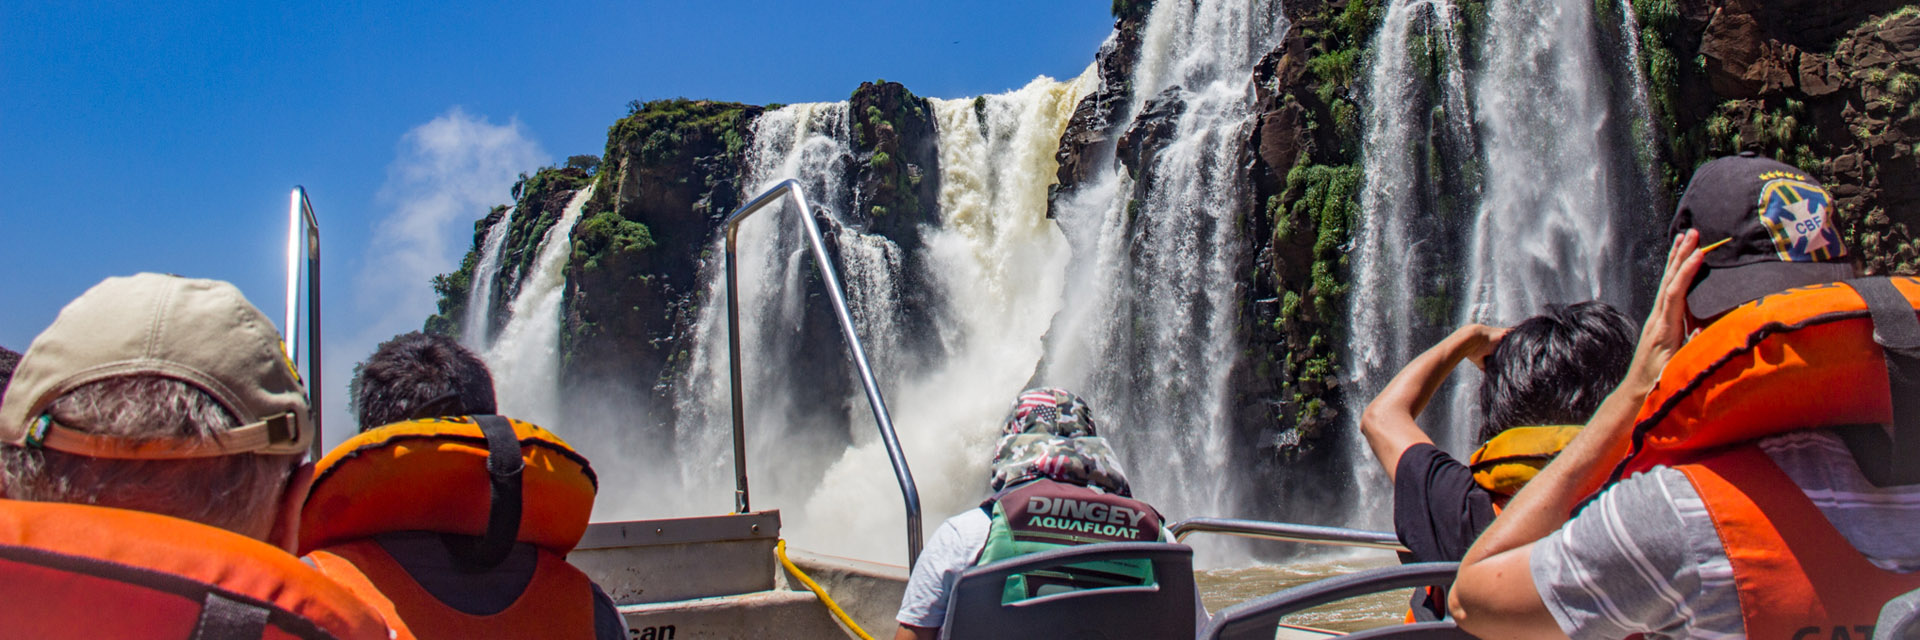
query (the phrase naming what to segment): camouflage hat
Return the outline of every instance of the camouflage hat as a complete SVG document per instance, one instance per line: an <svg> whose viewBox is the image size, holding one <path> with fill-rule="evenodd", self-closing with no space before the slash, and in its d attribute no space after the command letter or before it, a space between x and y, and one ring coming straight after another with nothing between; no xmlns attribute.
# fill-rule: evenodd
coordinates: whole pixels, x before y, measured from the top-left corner
<svg viewBox="0 0 1920 640"><path fill-rule="evenodd" d="M991 470L991 487L996 490L1033 479L1042 478L1099 488L1118 495L1130 495L1130 488L1114 452L1105 439L1098 436L1089 406L1075 394L1056 388L1032 388L1021 393L1005 420Z"/></svg>
<svg viewBox="0 0 1920 640"><path fill-rule="evenodd" d="M1032 433L1041 433L1064 437L1097 436L1095 424L1089 406L1075 394L1058 388L1033 388L1022 392L1015 402L1002 427L1002 436Z"/></svg>
<svg viewBox="0 0 1920 640"><path fill-rule="evenodd" d="M1099 488L1111 494L1131 496L1130 486L1113 450L1104 438L1095 436L1062 437L1045 434L1016 434L1002 437L992 467L991 488L995 491L1033 479L1044 478L1067 483Z"/></svg>

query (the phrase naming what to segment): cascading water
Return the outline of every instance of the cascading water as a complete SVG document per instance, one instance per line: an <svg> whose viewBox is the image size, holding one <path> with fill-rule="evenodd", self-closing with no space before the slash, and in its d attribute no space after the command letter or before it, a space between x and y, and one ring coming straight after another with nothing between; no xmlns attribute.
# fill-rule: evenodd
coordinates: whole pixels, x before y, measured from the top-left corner
<svg viewBox="0 0 1920 640"><path fill-rule="evenodd" d="M1435 288L1423 280L1437 268L1435 237L1414 235L1411 228L1424 216L1432 216L1443 186L1431 174L1444 170L1433 154L1419 152L1435 142L1450 142L1472 153L1471 120L1457 35L1454 31L1457 10L1449 0L1395 0L1388 5L1375 44L1363 101L1365 136L1362 146L1364 178L1360 199L1362 214L1352 269L1348 359L1352 382L1347 386L1348 415L1358 417L1375 394L1416 353L1417 298L1432 295ZM1360 495L1349 524L1383 525L1386 482L1370 451L1356 441L1347 447L1347 464L1360 476ZM1425 71L1441 76L1432 84ZM1472 194L1452 194L1458 200Z"/></svg>
<svg viewBox="0 0 1920 640"><path fill-rule="evenodd" d="M487 231L482 244L480 258L473 270L462 334L462 344L478 353L484 353L489 346L491 337L491 305L503 247L516 209L509 208Z"/></svg>
<svg viewBox="0 0 1920 640"><path fill-rule="evenodd" d="M1027 382L1042 354L1041 337L1060 302L1067 253L1061 235L1044 214L1059 136L1092 75L1068 84L1042 78L1011 94L933 103L940 148L940 227L924 229L925 274L903 274L897 247L890 240L846 227L848 132L845 103L786 106L756 121L750 178L762 188L787 177L798 179L822 216L842 225L833 238L857 328L876 367L909 459L914 461L926 517L935 521L978 501L985 489L987 459L1005 406ZM794 372L792 361L776 360L798 352L813 274L790 211L766 212L742 226L739 243L750 458L756 504L803 505L787 511L787 533L810 549L886 560L904 554L903 513L893 476L857 386L844 398L818 398L818 381ZM689 385L679 396L682 459L716 461L688 470L686 481L706 504L724 504L729 475L724 309L711 303L703 310ZM911 372L897 314L901 283L912 280L938 289L936 366ZM837 409L828 418L795 425L795 407L824 402ZM836 332L818 337L837 363L829 375L852 376L838 359L844 349ZM724 285L709 268L707 300L724 300Z"/></svg>
<svg viewBox="0 0 1920 640"><path fill-rule="evenodd" d="M557 424L559 420L559 335L566 266L571 252L571 232L594 188L590 185L574 194L557 221L545 234L529 272L510 306L511 317L484 357L493 373L499 408L502 413L541 424Z"/></svg>
<svg viewBox="0 0 1920 640"><path fill-rule="evenodd" d="M1597 26L1592 3L1542 3L1529 0L1504 0L1490 3L1480 56L1484 63L1475 87L1476 113L1484 148L1485 184L1470 243L1466 296L1459 321L1509 325L1539 312L1542 305L1598 299L1628 310L1636 299L1634 270L1635 242L1647 234L1631 227L1653 216L1640 144L1634 141L1634 124L1645 117L1645 88L1632 62L1604 58L1604 39L1633 36ZM1458 455L1473 445L1477 428L1471 390L1480 377L1471 372L1454 385L1451 433L1437 441ZM1629 78L1625 95L1614 94L1613 77ZM1631 16L1631 8L1619 3L1616 8Z"/></svg>
<svg viewBox="0 0 1920 640"><path fill-rule="evenodd" d="M1178 101L1171 134L1153 156L1149 181L1137 185L1112 155L1097 160L1105 169L1056 205L1056 214L1074 250L1066 306L1049 332L1047 362L1040 381L1085 393L1136 477L1135 492L1168 514L1237 514L1239 485L1228 468L1230 433L1228 376L1239 354L1242 241L1238 222L1249 210L1244 149L1251 117L1253 67L1285 35L1288 26L1276 1L1156 2L1143 31L1140 62L1130 78L1133 96L1122 123L1132 123L1153 100L1163 107Z"/></svg>
<svg viewBox="0 0 1920 640"><path fill-rule="evenodd" d="M925 231L925 281L937 290L945 312L936 320L941 354L935 366L909 375L882 376L892 415L917 479L929 533L939 520L977 504L987 490L988 464L1007 406L1033 375L1044 351L1042 338L1061 304L1068 253L1062 234L1046 216L1048 187L1054 180L1058 140L1093 75L1091 70L1076 81L1062 83L1043 77L1014 92L974 99L936 100L933 105L939 142L941 226ZM803 509L807 517L795 534L830 552L867 555L884 548L887 558L904 553L904 517L885 453L863 411L856 413L856 445L843 453Z"/></svg>
<svg viewBox="0 0 1920 640"><path fill-rule="evenodd" d="M822 376L847 377L844 367L822 370L802 369L807 340L832 340L826 353L841 354L837 327L822 331L809 309L815 273L792 210L780 205L745 222L739 229L738 250L745 405L750 467L756 504L798 504L817 483L827 463L855 437L846 400L822 397ZM732 468L725 284L720 257L724 248L716 245L703 272L705 301L694 329L691 371L675 390L677 417L675 440L683 461L682 480L691 508L708 510L731 503ZM844 103L793 104L762 114L753 124L753 143L748 152L747 196L754 195L783 179L797 179L819 217L842 222L850 191L846 182L850 159L848 104ZM884 240L850 232L838 234L842 278L864 338L869 327L890 328L895 296L890 283L899 263L893 247ZM869 340L869 354L877 354L883 347Z"/></svg>
<svg viewBox="0 0 1920 640"><path fill-rule="evenodd" d="M1446 325L1476 322L1507 325L1537 313L1542 305L1600 298L1624 309L1634 303L1635 243L1651 209L1644 133L1646 90L1633 62L1631 7L1619 2L1620 30L1600 26L1592 4L1498 0L1490 4L1472 75L1460 69L1455 8L1445 0L1397 0L1388 6L1370 72L1366 103L1364 212L1355 262L1350 347L1349 415L1355 417L1398 369L1453 326L1436 326L1442 303L1454 309ZM1459 367L1447 398L1435 402L1426 423L1437 444L1458 456L1475 445L1478 426L1474 390L1481 378L1472 367ZM1422 261L1438 244L1461 251L1459 271L1439 268L1457 259ZM1370 477L1377 467L1363 447L1352 446L1348 463ZM1380 524L1380 506L1355 509L1354 524ZM1433 224L1469 207L1471 225ZM1461 159L1442 171L1434 168L1448 154ZM1434 64L1416 64L1421 44ZM1408 226L1425 222L1429 231L1409 234ZM1430 82L1442 95L1418 95ZM1377 478L1362 484L1377 491L1386 485ZM1625 50L1627 59L1610 59L1608 50ZM1631 79L1618 87L1611 78Z"/></svg>
<svg viewBox="0 0 1920 640"><path fill-rule="evenodd" d="M1476 86L1477 113L1485 144L1487 184L1474 229L1464 321L1511 322L1533 314L1545 303L1603 299L1622 305L1628 301L1629 271L1614 222L1634 204L1616 172L1622 158L1634 160L1634 150L1617 148L1611 128L1628 124L1615 115L1606 66L1600 58L1591 3L1544 3L1522 0L1491 2L1481 56L1485 65Z"/></svg>

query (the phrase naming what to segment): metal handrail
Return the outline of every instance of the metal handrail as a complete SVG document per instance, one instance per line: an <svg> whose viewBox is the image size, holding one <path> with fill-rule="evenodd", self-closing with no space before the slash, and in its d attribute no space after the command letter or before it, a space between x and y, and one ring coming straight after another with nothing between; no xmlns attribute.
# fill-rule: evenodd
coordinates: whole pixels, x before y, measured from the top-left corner
<svg viewBox="0 0 1920 640"><path fill-rule="evenodd" d="M301 353L298 343L298 320L301 241L304 235L305 243L308 313L307 386L310 420L315 428L309 454L316 462L324 454L321 424L322 390L320 300L320 241L317 220L304 187L296 185L291 192L288 230L285 335L289 358L297 372Z"/></svg>
<svg viewBox="0 0 1920 640"><path fill-rule="evenodd" d="M1177 522L1169 528L1177 542L1194 533L1209 533L1268 540L1337 546L1347 546L1402 551L1408 551L1393 533L1309 525L1223 518L1199 517Z"/></svg>
<svg viewBox="0 0 1920 640"><path fill-rule="evenodd" d="M791 196L809 239L809 244L855 367L858 372L905 502L909 566L917 559L922 547L921 507L917 490L888 411L861 342L856 334L839 277L826 250L824 237L797 180L788 179L780 182L730 214L725 223L725 266L727 282L727 313L729 340L732 422L736 480L736 513L749 512L749 498L746 465L741 351L738 307L737 248L739 225L748 217L784 196Z"/></svg>

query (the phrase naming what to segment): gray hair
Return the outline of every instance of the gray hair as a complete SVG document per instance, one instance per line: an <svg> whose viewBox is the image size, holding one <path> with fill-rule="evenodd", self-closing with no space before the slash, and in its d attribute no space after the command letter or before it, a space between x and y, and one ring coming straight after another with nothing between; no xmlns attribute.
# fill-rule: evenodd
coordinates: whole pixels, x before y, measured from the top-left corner
<svg viewBox="0 0 1920 640"><path fill-rule="evenodd" d="M18 500L88 504L165 514L257 537L267 534L260 527L270 523L298 456L245 454L181 460L137 460L97 458L33 447L0 446L0 471L8 497ZM239 425L233 416L210 395L181 380L145 375L110 379L83 385L56 399L47 410L57 422L80 431L123 438L136 442L178 437L205 442Z"/></svg>

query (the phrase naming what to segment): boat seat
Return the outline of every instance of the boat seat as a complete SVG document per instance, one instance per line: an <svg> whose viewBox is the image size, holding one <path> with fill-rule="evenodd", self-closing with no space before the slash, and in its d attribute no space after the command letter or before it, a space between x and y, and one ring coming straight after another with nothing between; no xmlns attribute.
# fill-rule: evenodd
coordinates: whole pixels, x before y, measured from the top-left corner
<svg viewBox="0 0 1920 640"><path fill-rule="evenodd" d="M1021 556L967 570L955 581L940 637L957 640L992 638L1015 640L1069 638L1090 640L1111 639L1191 638L1194 633L1197 603L1192 570L1192 548L1182 544L1129 542L1088 544ZM1052 594L1002 604L1007 578L1021 573L1060 568L1081 563L1140 559L1151 563L1154 579L1151 585L1092 588Z"/></svg>
<svg viewBox="0 0 1920 640"><path fill-rule="evenodd" d="M1908 592L1891 600L1883 607L1876 623L1873 635L1874 639L1920 640L1920 590Z"/></svg>
<svg viewBox="0 0 1920 640"><path fill-rule="evenodd" d="M1229 607L1215 614L1200 638L1209 640L1271 640L1282 617L1316 606L1395 589L1451 584L1459 564L1450 563L1420 563L1386 567L1315 581ZM1473 637L1460 630L1450 621L1387 626L1355 633L1347 638L1379 638L1435 640L1469 639Z"/></svg>

